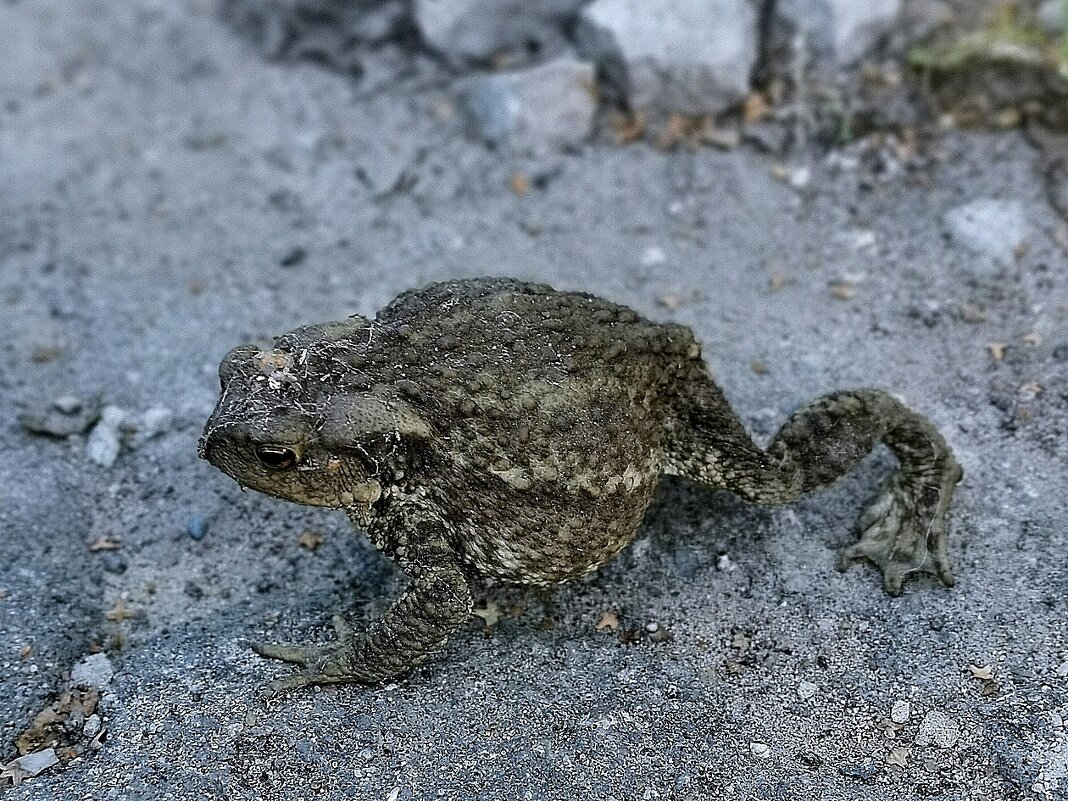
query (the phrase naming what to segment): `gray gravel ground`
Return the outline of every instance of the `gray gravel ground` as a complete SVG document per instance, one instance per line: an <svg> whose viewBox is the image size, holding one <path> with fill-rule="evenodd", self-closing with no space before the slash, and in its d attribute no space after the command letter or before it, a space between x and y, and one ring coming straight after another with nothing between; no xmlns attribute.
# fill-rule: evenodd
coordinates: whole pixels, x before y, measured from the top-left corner
<svg viewBox="0 0 1068 801"><path fill-rule="evenodd" d="M326 799L902 799L927 796L972 800L1068 799L1068 470L1068 272L1064 227L1047 205L1033 152L1019 136L947 133L926 167L873 174L869 158L816 160L790 184L759 154L591 145L576 153L529 157L468 142L440 75L427 68L368 97L345 78L308 66L268 65L218 20L205 0L0 3L0 108L0 530L0 760L14 758L14 739L53 698L78 660L102 646L117 673L103 695L103 746L5 791L13 799L321 798ZM854 516L893 464L883 453L829 491L788 508L764 509L678 482L666 483L638 541L612 565L549 596L515 588L485 587L479 605L503 615L494 627L475 617L440 657L395 686L326 688L262 706L253 690L285 668L254 656L250 638L325 640L331 612L372 619L400 588L392 568L338 516L249 494L196 458L195 441L217 393L216 362L231 345L351 313L371 314L400 290L440 278L502 273L595 292L695 329L726 392L756 434L767 438L795 405L832 389L875 384L899 394L943 429L967 471L951 521L955 590L917 579L898 600L885 596L871 567L835 572L835 551L851 541ZM131 418L155 406L175 413L157 437L129 434L111 468L87 460L85 436L52 439L26 432L16 415L68 395L118 406ZM1020 203L1027 239L1007 265L976 254L947 235L945 213L984 197ZM316 551L296 544L308 528L324 537ZM891 708L909 701L908 720L891 725ZM103 536L122 545L116 550L89 550ZM525 194L511 188L515 173L530 179ZM120 598L134 617L112 618ZM615 612L620 628L596 628Z"/></svg>

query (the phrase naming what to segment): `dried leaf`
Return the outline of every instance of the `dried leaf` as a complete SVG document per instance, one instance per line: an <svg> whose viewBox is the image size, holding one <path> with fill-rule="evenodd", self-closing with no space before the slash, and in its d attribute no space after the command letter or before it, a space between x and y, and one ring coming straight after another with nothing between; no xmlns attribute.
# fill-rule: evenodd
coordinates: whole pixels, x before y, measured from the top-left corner
<svg viewBox="0 0 1068 801"><path fill-rule="evenodd" d="M986 346L994 361L1001 362L1004 358L1005 352L1007 347L1006 343L1000 342L989 342Z"/></svg>
<svg viewBox="0 0 1068 801"><path fill-rule="evenodd" d="M107 535L101 535L88 545L90 552L111 551L121 548L121 542L118 538Z"/></svg>
<svg viewBox="0 0 1068 801"><path fill-rule="evenodd" d="M129 607L124 599L120 597L115 602L114 606L104 613L105 618L110 621L121 623L129 619L136 617L135 611Z"/></svg>

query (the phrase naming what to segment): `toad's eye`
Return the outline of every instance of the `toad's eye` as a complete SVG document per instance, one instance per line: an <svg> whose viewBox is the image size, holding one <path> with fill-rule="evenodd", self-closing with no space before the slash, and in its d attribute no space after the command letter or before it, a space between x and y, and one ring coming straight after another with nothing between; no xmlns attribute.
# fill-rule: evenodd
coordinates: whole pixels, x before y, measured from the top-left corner
<svg viewBox="0 0 1068 801"><path fill-rule="evenodd" d="M271 469L280 470L288 469L297 463L298 457L295 451L288 447L276 445L260 445L256 447L255 453L260 462Z"/></svg>

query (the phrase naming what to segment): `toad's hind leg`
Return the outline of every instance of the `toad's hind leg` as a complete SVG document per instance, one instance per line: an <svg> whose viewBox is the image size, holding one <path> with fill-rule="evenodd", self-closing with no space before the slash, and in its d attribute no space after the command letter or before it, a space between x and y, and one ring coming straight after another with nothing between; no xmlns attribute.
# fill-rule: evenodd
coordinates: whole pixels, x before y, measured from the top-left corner
<svg viewBox="0 0 1068 801"><path fill-rule="evenodd" d="M754 444L711 379L705 374L688 382L689 394L679 407L669 429L670 471L738 494L753 502L767 504L787 503L807 493L827 487L851 469L879 443L886 444L899 460L900 468L859 519L860 541L842 551L840 565L843 570L852 559L865 558L881 568L887 592L898 595L907 574L929 572L951 587L954 582L946 554L945 519L954 488L963 474L946 442L930 422L883 391L868 389L838 392L820 398L793 414L764 451Z"/></svg>

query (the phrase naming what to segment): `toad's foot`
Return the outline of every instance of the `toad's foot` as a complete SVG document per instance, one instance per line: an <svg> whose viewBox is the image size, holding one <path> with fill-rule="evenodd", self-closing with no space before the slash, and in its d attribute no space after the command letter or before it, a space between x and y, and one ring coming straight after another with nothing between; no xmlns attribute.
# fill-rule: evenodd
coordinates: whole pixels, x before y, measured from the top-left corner
<svg viewBox="0 0 1068 801"><path fill-rule="evenodd" d="M256 642L252 643L253 650L261 656L301 665L304 670L275 680L260 688L258 693L263 700L268 700L290 691L308 686L356 681L348 665L355 636L352 628L342 616L336 615L333 619L333 625L338 637L337 643L321 646L303 647Z"/></svg>
<svg viewBox="0 0 1068 801"><path fill-rule="evenodd" d="M859 521L860 541L842 550L838 568L845 571L853 559L865 558L882 570L886 592L894 596L900 595L905 578L911 573L928 573L936 576L947 586L953 586L955 582L947 557L945 533L945 518L955 485L961 480L962 470L951 458L939 475L927 480L903 474L894 475L885 491L865 510Z"/></svg>

